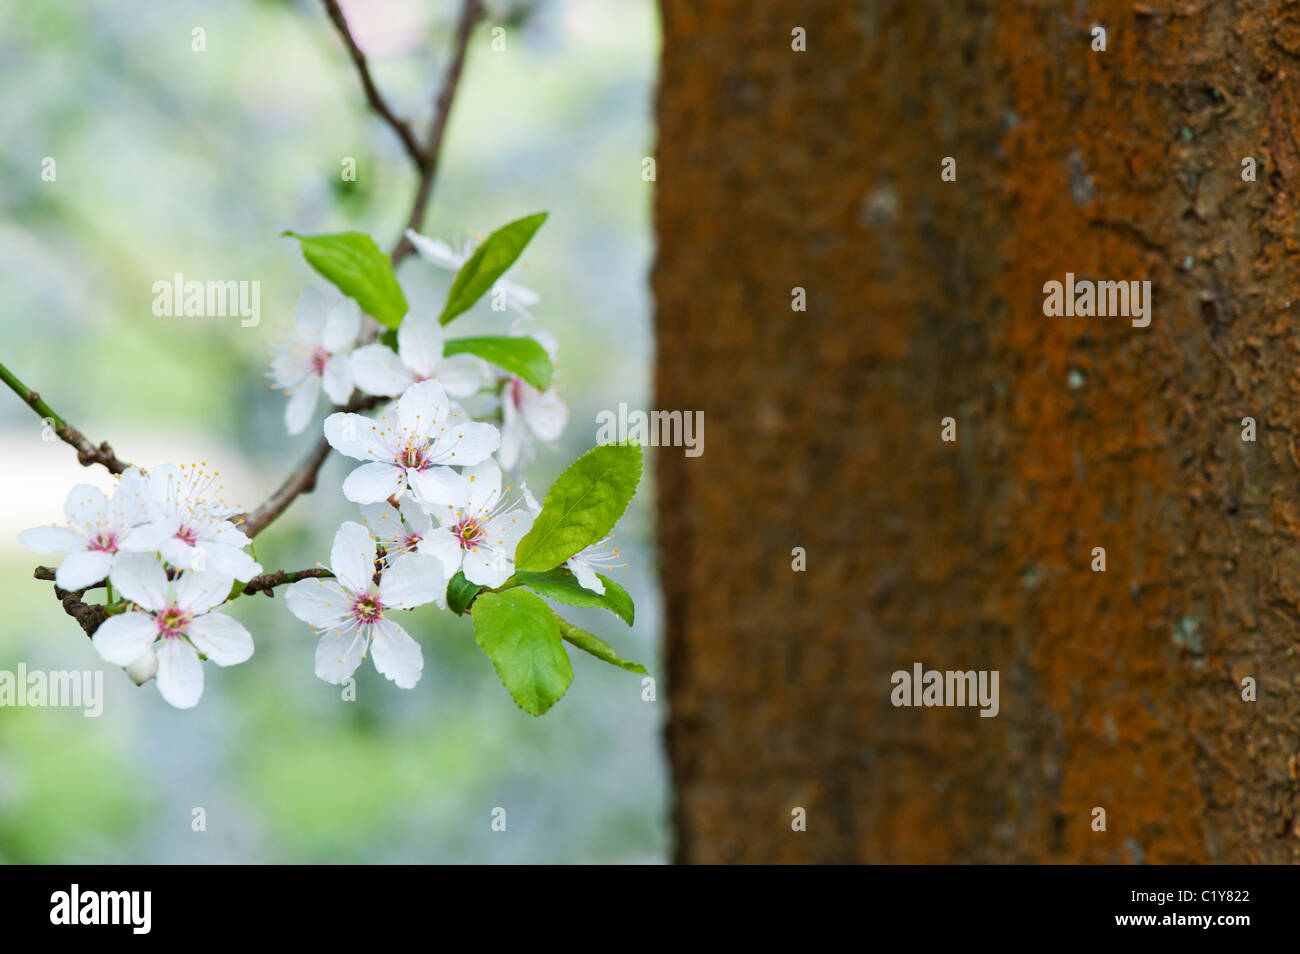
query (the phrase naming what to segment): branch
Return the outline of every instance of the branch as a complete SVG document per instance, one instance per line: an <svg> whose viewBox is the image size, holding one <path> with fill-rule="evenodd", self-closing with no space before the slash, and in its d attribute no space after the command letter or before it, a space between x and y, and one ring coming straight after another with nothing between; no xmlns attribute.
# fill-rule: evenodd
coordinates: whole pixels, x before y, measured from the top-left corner
<svg viewBox="0 0 1300 954"><path fill-rule="evenodd" d="M122 474L130 465L118 459L108 443L104 442L97 447L79 431L70 425L43 400L38 393L26 386L2 364L0 364L0 379L43 419L49 419L55 424L54 433L63 441L76 449L79 462L84 466L101 465L114 474Z"/></svg>
<svg viewBox="0 0 1300 954"><path fill-rule="evenodd" d="M416 139L409 125L393 112L373 81L366 58L354 39L344 16L336 0L323 0L324 7L355 65L369 105L396 132L413 161L420 166L425 160L425 152Z"/></svg>
<svg viewBox="0 0 1300 954"><path fill-rule="evenodd" d="M481 0L464 0L457 27L454 55L436 101L422 163L417 163L420 173L416 196L406 228L418 231L422 224L435 180L443 139L465 62L469 40L475 25L482 14ZM391 255L394 266L399 263L414 249L403 231Z"/></svg>
<svg viewBox="0 0 1300 954"><path fill-rule="evenodd" d="M328 13L353 55L370 104L398 130L419 172L419 183L406 228L418 229L423 220L432 191L445 132L466 59L468 44L474 27L483 12L480 0L464 0L457 28L453 58L437 98L427 146L422 148L410 137L408 125L395 117L372 82L364 56L357 46L335 0L323 0ZM331 451L328 443L322 436L298 466L263 504L236 521L251 539L274 520L300 495L314 489L318 473ZM400 263L414 249L403 233L390 255L393 265ZM376 398L360 406L356 395L345 410L353 411L372 408L379 402Z"/></svg>
<svg viewBox="0 0 1300 954"><path fill-rule="evenodd" d="M104 605L83 603L81 598L87 590L95 588L94 586L75 591L65 591L55 584L54 591L66 613L76 620L88 637L92 637L97 629L110 616ZM34 570L34 577L39 580L53 581L55 576L54 568L39 566Z"/></svg>
<svg viewBox="0 0 1300 954"><path fill-rule="evenodd" d="M325 567L292 572L281 570L255 576L246 583L242 591L242 595L251 595L264 591L268 597L273 597L273 589L277 586L311 578L331 578L335 575Z"/></svg>

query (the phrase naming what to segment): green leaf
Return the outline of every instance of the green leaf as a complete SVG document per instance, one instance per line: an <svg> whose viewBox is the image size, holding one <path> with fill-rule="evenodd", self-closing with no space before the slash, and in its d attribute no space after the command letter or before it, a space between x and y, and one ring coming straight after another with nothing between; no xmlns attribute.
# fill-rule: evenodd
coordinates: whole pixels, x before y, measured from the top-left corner
<svg viewBox="0 0 1300 954"><path fill-rule="evenodd" d="M598 541L611 531L635 493L642 472L642 451L637 444L598 445L578 459L553 484L531 529L519 542L515 556L516 570L528 572L539 572L555 568L587 546Z"/></svg>
<svg viewBox="0 0 1300 954"><path fill-rule="evenodd" d="M630 672L648 674L643 665L623 659L617 655L609 645L595 636L575 626L557 615L558 626L563 639L604 661Z"/></svg>
<svg viewBox="0 0 1300 954"><path fill-rule="evenodd" d="M394 272L390 259L380 251L371 238L363 233L349 232L310 236L287 231L283 234L299 239L305 260L318 272L330 281L345 295L354 299L364 311L389 328L397 328L408 311L408 305Z"/></svg>
<svg viewBox="0 0 1300 954"><path fill-rule="evenodd" d="M542 212L511 222L491 234L458 271L439 319L441 324L445 325L474 305L496 282L517 259L547 217L547 213Z"/></svg>
<svg viewBox="0 0 1300 954"><path fill-rule="evenodd" d="M539 390L546 390L550 384L552 373L552 366L550 358L544 347L532 337L486 336L452 339L445 341L444 354L448 356L463 353L473 354L518 376Z"/></svg>
<svg viewBox="0 0 1300 954"><path fill-rule="evenodd" d="M500 679L520 707L535 716L543 714L562 697L573 679L571 664L562 643L558 618L541 598L523 590L515 589L503 593L483 592L475 602L472 614L477 642L492 661Z"/></svg>
<svg viewBox="0 0 1300 954"><path fill-rule="evenodd" d="M572 606L604 608L620 617L630 626L634 620L634 604L631 598L621 586L602 574L596 574L605 586L605 594L601 595L583 587L571 571L562 566L546 572L517 572L503 587L525 586L542 596L554 599Z"/></svg>
<svg viewBox="0 0 1300 954"><path fill-rule="evenodd" d="M459 615L464 615L472 600L485 587L468 581L463 572L458 571L449 582L446 595L448 608Z"/></svg>

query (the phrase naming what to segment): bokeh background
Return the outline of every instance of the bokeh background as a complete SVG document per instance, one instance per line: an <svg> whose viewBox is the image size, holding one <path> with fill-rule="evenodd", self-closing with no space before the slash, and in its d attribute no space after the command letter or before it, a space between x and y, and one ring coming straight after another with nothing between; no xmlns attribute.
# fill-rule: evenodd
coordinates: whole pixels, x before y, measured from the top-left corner
<svg viewBox="0 0 1300 954"><path fill-rule="evenodd" d="M281 231L365 230L390 249L407 214L415 182L395 136L365 109L357 78L319 4L281 0L129 4L92 0L0 5L0 359L87 434L141 465L202 460L221 470L230 501L251 506L277 485L316 436L285 436L282 398L263 381L268 349L304 285L324 287ZM551 862L664 860L668 852L667 771L660 740L664 701L643 702L641 679L574 651L575 680L563 701L539 720L517 710L462 620L428 606L402 620L425 648L425 675L415 691L399 691L364 663L354 704L312 674L312 634L274 599L241 600L231 611L255 633L255 658L230 670L211 667L200 707L181 713L101 659L31 568L49 561L17 546L22 528L61 521L66 490L80 481L110 487L108 475L79 467L67 446L42 441L40 421L6 391L0 405L0 669L105 669L104 715L89 720L76 710L0 708L0 862ZM651 256L650 185L641 179L641 159L654 151L651 112L659 27L651 0L549 0L502 5L476 30L424 232L443 238L479 234L542 208L552 214L512 276L540 293L534 326L554 331L571 423L557 449L541 449L526 476L538 491L594 441L597 410L647 406L652 349L646 276ZM390 103L425 129L458 7L449 0L361 0L343 5ZM619 577L638 603L637 625L630 631L610 615L574 610L571 617L659 675L657 595L648 478L618 530L631 566ZM334 529L356 512L338 492L346 463L328 462L318 488L256 540L263 566L297 568L325 560ZM179 271L189 279L261 282L261 325L244 329L236 318L155 318L151 286ZM414 309L438 309L451 279L412 255L398 273ZM483 303L457 324L457 333L503 333L510 321ZM490 25L506 26L506 52L491 51ZM356 158L358 182L340 180L343 158ZM507 832L490 831L491 811L507 809ZM45 156L57 161L55 182L40 178ZM206 831L191 830L194 808L206 810ZM193 29L203 28L207 51L192 50Z"/></svg>

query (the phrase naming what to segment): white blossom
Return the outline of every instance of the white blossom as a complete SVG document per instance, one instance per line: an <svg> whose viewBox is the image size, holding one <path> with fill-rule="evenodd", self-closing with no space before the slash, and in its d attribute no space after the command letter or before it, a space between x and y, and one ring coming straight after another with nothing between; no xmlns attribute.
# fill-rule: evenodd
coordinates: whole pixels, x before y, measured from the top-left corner
<svg viewBox="0 0 1300 954"><path fill-rule="evenodd" d="M226 600L234 583L230 576L212 572L188 571L169 581L161 563L152 554L132 553L123 555L114 565L109 579L119 593L139 607L104 620L93 635L93 644L107 662L132 669L132 678L146 680L150 653L155 653L157 686L165 701L177 708L190 708L197 704L204 689L204 672L199 653L219 666L230 666L250 659L254 649L251 634L232 617L211 611Z"/></svg>
<svg viewBox="0 0 1300 954"><path fill-rule="evenodd" d="M330 566L335 579L308 579L294 583L285 593L286 605L295 616L312 626L319 638L315 655L315 675L337 685L352 676L369 650L377 670L402 688L414 688L424 668L421 646L388 614L432 602L444 608L447 579L437 559L417 554L402 555L389 563L375 583L376 544L363 525L348 521L341 526L334 539Z"/></svg>

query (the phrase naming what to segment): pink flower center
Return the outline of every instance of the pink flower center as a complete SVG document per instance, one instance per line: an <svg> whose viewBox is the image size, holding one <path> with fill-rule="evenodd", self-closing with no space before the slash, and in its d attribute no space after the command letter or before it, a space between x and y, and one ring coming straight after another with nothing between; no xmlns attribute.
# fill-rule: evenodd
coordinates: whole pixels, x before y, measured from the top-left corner
<svg viewBox="0 0 1300 954"><path fill-rule="evenodd" d="M159 636L163 638L176 638L184 636L192 617L176 606L171 606L156 615L156 621Z"/></svg>
<svg viewBox="0 0 1300 954"><path fill-rule="evenodd" d="M116 553L117 549L117 541L115 535L111 533L101 533L90 541L89 550L94 551L112 553Z"/></svg>
<svg viewBox="0 0 1300 954"><path fill-rule="evenodd" d="M428 455L427 446L423 447L410 446L399 457L397 463L401 466L409 470L422 471L428 464Z"/></svg>
<svg viewBox="0 0 1300 954"><path fill-rule="evenodd" d="M384 605L372 593L358 595L353 601L350 612L359 624L365 625L374 623L383 618Z"/></svg>
<svg viewBox="0 0 1300 954"><path fill-rule="evenodd" d="M462 548L466 550L474 550L485 534L485 530L472 518L467 517L461 519L452 531L458 540Z"/></svg>
<svg viewBox="0 0 1300 954"><path fill-rule="evenodd" d="M318 375L323 375L325 367L330 357L329 353L324 347L317 347L312 354L311 362L314 373Z"/></svg>
<svg viewBox="0 0 1300 954"><path fill-rule="evenodd" d="M422 539L420 535L412 532L407 535L403 541L403 549L410 551L415 550Z"/></svg>
<svg viewBox="0 0 1300 954"><path fill-rule="evenodd" d="M180 540L191 546L197 545L197 533L191 528L182 525L175 534L175 538Z"/></svg>
<svg viewBox="0 0 1300 954"><path fill-rule="evenodd" d="M511 379L510 390L510 396L513 403L516 408L522 410L522 403L523 397L522 382L520 378L516 377Z"/></svg>

